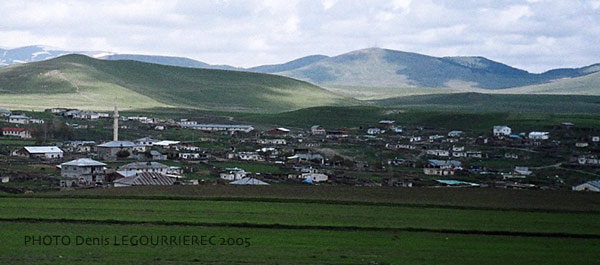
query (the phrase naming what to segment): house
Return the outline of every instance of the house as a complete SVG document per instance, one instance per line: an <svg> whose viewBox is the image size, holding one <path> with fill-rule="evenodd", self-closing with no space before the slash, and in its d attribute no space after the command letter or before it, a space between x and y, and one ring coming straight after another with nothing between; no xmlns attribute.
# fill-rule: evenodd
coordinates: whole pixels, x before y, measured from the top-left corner
<svg viewBox="0 0 600 265"><path fill-rule="evenodd" d="M45 121L41 119L37 119L31 118L29 119L29 123L34 124L44 124L45 122Z"/></svg>
<svg viewBox="0 0 600 265"><path fill-rule="evenodd" d="M286 128L280 127L278 128L272 129L268 131L267 130L267 134L272 135L285 135L290 133L290 130Z"/></svg>
<svg viewBox="0 0 600 265"><path fill-rule="evenodd" d="M420 136L412 136L414 137L410 137L409 141L412 142L418 142L422 141L422 137Z"/></svg>
<svg viewBox="0 0 600 265"><path fill-rule="evenodd" d="M153 146L155 142L156 143L160 141L149 137L142 137L144 138L140 138L133 141L135 145Z"/></svg>
<svg viewBox="0 0 600 265"><path fill-rule="evenodd" d="M600 159L597 158L593 156L589 157L581 156L578 159L578 163L582 165L600 165Z"/></svg>
<svg viewBox="0 0 600 265"><path fill-rule="evenodd" d="M166 160L166 155L162 154L159 152L155 150L151 150L150 153L151 159L154 160L158 160L163 161L161 160Z"/></svg>
<svg viewBox="0 0 600 265"><path fill-rule="evenodd" d="M67 109L65 108L52 108L48 109L45 109L45 112L54 113L52 114L57 114L62 113L67 111Z"/></svg>
<svg viewBox="0 0 600 265"><path fill-rule="evenodd" d="M81 158L60 164L61 176L67 178L76 179L80 184L87 185L93 184L105 181L105 174L106 164L101 162L96 161L88 158Z"/></svg>
<svg viewBox="0 0 600 265"><path fill-rule="evenodd" d="M135 175L125 177L117 179L113 183L114 187L140 186L168 185L173 185L176 180L164 174L156 172L143 172Z"/></svg>
<svg viewBox="0 0 600 265"><path fill-rule="evenodd" d="M515 153L505 153L504 156L505 158L510 159L519 159L519 155Z"/></svg>
<svg viewBox="0 0 600 265"><path fill-rule="evenodd" d="M396 127L396 122L392 120L381 120L380 119L379 124L381 127L385 127L389 128Z"/></svg>
<svg viewBox="0 0 600 265"><path fill-rule="evenodd" d="M103 160L115 160L118 158L125 158L131 157L136 147L134 143L130 141L111 141L98 145L97 144L98 157ZM122 154L120 157L118 154Z"/></svg>
<svg viewBox="0 0 600 265"><path fill-rule="evenodd" d="M423 170L425 175L437 175L441 176L450 175L454 175L456 170L461 170L462 166L461 162L454 160L437 160L431 159Z"/></svg>
<svg viewBox="0 0 600 265"><path fill-rule="evenodd" d="M56 146L27 146L14 152L13 151L13 155L22 157L31 158L36 158L44 160L62 159L64 154L63 150L62 150Z"/></svg>
<svg viewBox="0 0 600 265"><path fill-rule="evenodd" d="M251 161L257 161L264 160L258 153L254 152L239 152L237 155L240 160Z"/></svg>
<svg viewBox="0 0 600 265"><path fill-rule="evenodd" d="M241 132L248 133L254 130L254 128L250 125L235 125L215 124L180 124L181 128L186 128L205 131L212 131L235 132Z"/></svg>
<svg viewBox="0 0 600 265"><path fill-rule="evenodd" d="M592 136L591 139L591 141L596 143L600 142L600 136Z"/></svg>
<svg viewBox="0 0 600 265"><path fill-rule="evenodd" d="M65 151L75 153L89 153L94 151L95 149L94 148L96 144L95 141L84 141L78 140L80 141L71 141L65 142L63 146L65 150Z"/></svg>
<svg viewBox="0 0 600 265"><path fill-rule="evenodd" d="M464 132L459 130L453 130L448 133L448 137L460 137L464 135Z"/></svg>
<svg viewBox="0 0 600 265"><path fill-rule="evenodd" d="M327 131L327 138L344 138L349 136L347 132L339 130L335 130L333 131Z"/></svg>
<svg viewBox="0 0 600 265"><path fill-rule="evenodd" d="M167 128L163 125L158 125L154 127L154 130L157 130L162 131L166 129Z"/></svg>
<svg viewBox="0 0 600 265"><path fill-rule="evenodd" d="M135 172L137 174L145 172L153 172L165 174L168 174L169 170L169 166L156 162L134 162L127 164L120 167L118 169L119 172L127 172L127 175L132 174L131 172Z"/></svg>
<svg viewBox="0 0 600 265"><path fill-rule="evenodd" d="M325 162L325 160L323 156L319 154L302 153L298 153L294 155L287 158L289 160L296 160L299 162L316 162L322 164L326 163Z"/></svg>
<svg viewBox="0 0 600 265"><path fill-rule="evenodd" d="M600 180L593 180L595 181L591 181L575 186L572 187L572 190L577 191L587 191L600 192Z"/></svg>
<svg viewBox="0 0 600 265"><path fill-rule="evenodd" d="M179 119L181 120L177 123L182 127L193 125L197 125L197 122L195 121L191 121L187 119Z"/></svg>
<svg viewBox="0 0 600 265"><path fill-rule="evenodd" d="M270 185L270 184L252 177L247 177L240 179L229 183L229 184L234 185Z"/></svg>
<svg viewBox="0 0 600 265"><path fill-rule="evenodd" d="M11 116L11 111L7 109L1 109L0 107L0 117L7 117Z"/></svg>
<svg viewBox="0 0 600 265"><path fill-rule="evenodd" d="M367 134L373 135L377 134L381 134L385 132L386 131L379 129L381 128L370 128L367 130Z"/></svg>
<svg viewBox="0 0 600 265"><path fill-rule="evenodd" d="M515 174L525 175L525 176L533 174L531 173L533 172L529 170L528 167L517 166L514 170L513 170Z"/></svg>
<svg viewBox="0 0 600 265"><path fill-rule="evenodd" d="M575 146L579 148L584 148L589 146L589 143L587 142L576 142Z"/></svg>
<svg viewBox="0 0 600 265"><path fill-rule="evenodd" d="M493 135L496 136L506 136L510 135L512 131L510 127L506 126L493 126Z"/></svg>
<svg viewBox="0 0 600 265"><path fill-rule="evenodd" d="M3 127L2 130L2 135L11 137L9 136L19 137L23 139L27 139L32 138L31 133L29 130L23 128L7 127Z"/></svg>
<svg viewBox="0 0 600 265"><path fill-rule="evenodd" d="M9 123L20 124L29 124L30 118L24 115L10 115L9 118Z"/></svg>
<svg viewBox="0 0 600 265"><path fill-rule="evenodd" d="M463 146L457 146L453 145L452 150L454 152L461 152L465 150L465 147Z"/></svg>
<svg viewBox="0 0 600 265"><path fill-rule="evenodd" d="M10 182L10 176L2 176L0 180L0 183L6 183Z"/></svg>
<svg viewBox="0 0 600 265"><path fill-rule="evenodd" d="M239 180L245 178L247 174L243 169L239 168L226 168L225 171L220 173L220 178L226 180L232 181L235 180Z"/></svg>
<svg viewBox="0 0 600 265"><path fill-rule="evenodd" d="M286 145L287 143L288 142L284 139L261 139L257 140L257 143L263 145Z"/></svg>
<svg viewBox="0 0 600 265"><path fill-rule="evenodd" d="M427 155L430 155L444 157L448 157L450 154L451 153L447 150L433 149L429 150L426 151Z"/></svg>
<svg viewBox="0 0 600 265"><path fill-rule="evenodd" d="M303 173L299 176L303 179L309 179L313 181L314 182L324 182L328 180L328 176L326 174L318 173Z"/></svg>
<svg viewBox="0 0 600 265"><path fill-rule="evenodd" d="M201 157L199 153L196 153L185 152L181 153L178 153L178 158L186 160L197 160Z"/></svg>
<svg viewBox="0 0 600 265"><path fill-rule="evenodd" d="M528 138L534 140L545 140L549 139L549 132L539 132L533 131L528 134Z"/></svg>
<svg viewBox="0 0 600 265"><path fill-rule="evenodd" d="M325 135L326 133L325 129L319 125L315 125L311 127L311 134L316 135Z"/></svg>
<svg viewBox="0 0 600 265"><path fill-rule="evenodd" d="M480 151L467 151L466 154L467 157L470 158L482 158L483 156L482 152Z"/></svg>

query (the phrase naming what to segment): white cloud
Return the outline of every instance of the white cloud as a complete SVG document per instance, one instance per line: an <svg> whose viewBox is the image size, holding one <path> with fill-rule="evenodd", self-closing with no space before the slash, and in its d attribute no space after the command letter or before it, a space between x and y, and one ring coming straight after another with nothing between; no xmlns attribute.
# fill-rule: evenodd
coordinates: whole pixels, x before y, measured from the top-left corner
<svg viewBox="0 0 600 265"><path fill-rule="evenodd" d="M404 0L323 0L291 1L269 0L182 0L174 1L140 0L127 1L107 0L90 1L78 0L53 1L32 0L28 1L3 1L0 19L0 46L18 46L41 44L76 50L102 50L120 52L184 56L212 63L245 66L282 62L311 54L335 55L353 50L374 46L417 52L435 56L466 55L479 55L534 71L541 71L556 67L574 67L600 62L600 52L596 47L600 40L600 0L577 1L565 0L508 0L504 1Z"/></svg>

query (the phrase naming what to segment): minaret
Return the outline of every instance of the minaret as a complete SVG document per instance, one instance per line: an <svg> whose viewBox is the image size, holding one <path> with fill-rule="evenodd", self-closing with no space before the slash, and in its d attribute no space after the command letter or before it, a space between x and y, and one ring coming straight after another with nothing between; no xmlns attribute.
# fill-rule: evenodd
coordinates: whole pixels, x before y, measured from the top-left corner
<svg viewBox="0 0 600 265"><path fill-rule="evenodd" d="M113 116L114 120L113 127L113 141L118 141L118 122L119 116L117 107L117 103L115 100L114 112Z"/></svg>

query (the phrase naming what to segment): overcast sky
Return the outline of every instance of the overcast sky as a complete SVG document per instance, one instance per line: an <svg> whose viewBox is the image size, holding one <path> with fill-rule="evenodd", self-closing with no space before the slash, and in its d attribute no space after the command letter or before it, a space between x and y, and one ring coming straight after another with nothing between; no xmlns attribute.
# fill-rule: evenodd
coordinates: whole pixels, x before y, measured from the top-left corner
<svg viewBox="0 0 600 265"><path fill-rule="evenodd" d="M600 62L600 0L579 1L575 0L463 0L394 0L360 0L354 1L336 0L314 1L280 0L204 0L127 1L121 0L71 1L0 0L0 47L15 47L38 44L73 50L98 50L125 53L183 56L214 64L226 64L245 67L264 64L279 63L312 54L336 55L361 48L377 47L421 53L434 56L479 55L533 72L538 72L559 67L577 67Z"/></svg>

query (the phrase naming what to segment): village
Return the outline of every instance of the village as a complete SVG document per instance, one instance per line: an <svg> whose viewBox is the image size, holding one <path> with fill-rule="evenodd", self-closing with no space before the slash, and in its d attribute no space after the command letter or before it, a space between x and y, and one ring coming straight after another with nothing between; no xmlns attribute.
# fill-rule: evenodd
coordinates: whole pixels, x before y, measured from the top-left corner
<svg viewBox="0 0 600 265"><path fill-rule="evenodd" d="M50 126L47 119L29 117L25 114L1 109L2 142L0 174L1 178L0 189L6 192L20 193L33 191L154 185L324 185L493 188L526 189L559 189L600 191L600 131L579 126L569 121L550 127L537 128L527 131L514 131L509 124L499 124L491 127L484 133L455 128L450 130L420 126L403 126L399 120L374 120L370 126L351 128L333 128L325 124L302 128L267 127L248 124L234 124L230 120L208 123L185 117L170 119L141 116L124 116L119 114L116 106L113 114L62 108L47 109L43 114L53 120ZM60 141L61 133L73 138L73 131L103 132L99 134L87 133L89 138ZM112 130L112 142L105 139L109 137Z"/></svg>

